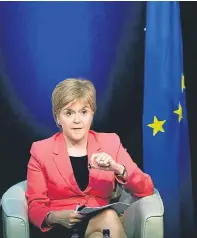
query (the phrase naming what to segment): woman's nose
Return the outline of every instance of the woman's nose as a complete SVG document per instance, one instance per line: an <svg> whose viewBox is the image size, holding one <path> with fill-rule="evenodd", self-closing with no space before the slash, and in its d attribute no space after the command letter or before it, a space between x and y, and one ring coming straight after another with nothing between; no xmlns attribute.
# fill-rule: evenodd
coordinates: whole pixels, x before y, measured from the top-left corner
<svg viewBox="0 0 197 238"><path fill-rule="evenodd" d="M80 120L80 115L78 114L76 114L74 118L74 122L76 123L80 122L81 118Z"/></svg>

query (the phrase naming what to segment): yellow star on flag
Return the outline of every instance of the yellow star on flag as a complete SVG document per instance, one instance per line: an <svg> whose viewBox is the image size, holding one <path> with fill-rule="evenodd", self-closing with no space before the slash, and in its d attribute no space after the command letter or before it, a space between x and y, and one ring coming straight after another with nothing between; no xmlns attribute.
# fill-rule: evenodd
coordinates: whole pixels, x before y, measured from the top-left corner
<svg viewBox="0 0 197 238"><path fill-rule="evenodd" d="M153 136L155 136L160 130L160 132L164 132L163 126L166 121L166 120L159 121L155 115L154 118L154 119L153 123L147 125L152 128L153 128Z"/></svg>
<svg viewBox="0 0 197 238"><path fill-rule="evenodd" d="M185 88L185 84L184 75L182 74L181 83L181 87L182 93Z"/></svg>
<svg viewBox="0 0 197 238"><path fill-rule="evenodd" d="M173 112L179 116L179 118L178 116L179 123L183 117L182 111L182 107L180 103L179 101L178 109Z"/></svg>

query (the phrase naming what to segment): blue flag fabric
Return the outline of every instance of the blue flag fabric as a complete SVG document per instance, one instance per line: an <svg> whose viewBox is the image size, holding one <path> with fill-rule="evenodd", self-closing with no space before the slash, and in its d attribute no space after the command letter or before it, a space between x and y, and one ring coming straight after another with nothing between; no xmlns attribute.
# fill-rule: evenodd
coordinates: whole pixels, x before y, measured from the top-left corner
<svg viewBox="0 0 197 238"><path fill-rule="evenodd" d="M147 2L146 34L145 57L144 97L143 128L143 136L144 170L152 176L155 186L159 191L164 202L165 218L165 237L170 238L186 237L184 234L191 238L193 234L193 210L190 159L187 114L185 98L185 86L183 66L182 43L182 39L180 19L180 11L178 2L152 2Z"/></svg>

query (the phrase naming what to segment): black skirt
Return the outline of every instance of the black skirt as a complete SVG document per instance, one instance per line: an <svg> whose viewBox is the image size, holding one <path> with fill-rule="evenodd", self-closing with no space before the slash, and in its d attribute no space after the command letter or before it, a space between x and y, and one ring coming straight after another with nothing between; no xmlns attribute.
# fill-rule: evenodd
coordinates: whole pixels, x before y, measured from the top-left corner
<svg viewBox="0 0 197 238"><path fill-rule="evenodd" d="M74 229L70 229L59 225L55 226L50 230L46 232L43 232L39 229L31 224L30 225L30 237L33 238L70 238L74 232L76 230L79 235L80 238L84 238L85 233L89 222L89 219L85 219L85 220L77 224L75 228Z"/></svg>

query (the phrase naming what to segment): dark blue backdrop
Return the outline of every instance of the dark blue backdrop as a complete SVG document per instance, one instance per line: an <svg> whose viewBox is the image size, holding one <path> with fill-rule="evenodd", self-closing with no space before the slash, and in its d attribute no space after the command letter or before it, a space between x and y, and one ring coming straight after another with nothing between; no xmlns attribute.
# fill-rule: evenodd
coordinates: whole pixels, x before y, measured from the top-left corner
<svg viewBox="0 0 197 238"><path fill-rule="evenodd" d="M52 116L51 109L51 93L56 83L68 77L77 77L81 76L90 79L96 86L99 101L104 99L104 94L108 86L111 70L117 56L117 51L124 29L125 23L128 19L132 19L133 15L128 16L128 9L132 8L134 4L129 2L24 2L15 2L9 3L4 2L0 4L0 45L2 53L1 61L4 63L4 80L9 81L9 91L12 87L12 98L15 102L15 108L17 111L23 106L23 118L34 123L38 123L54 130L55 126ZM20 105L16 103L17 99L13 97L14 93L19 100Z"/></svg>

